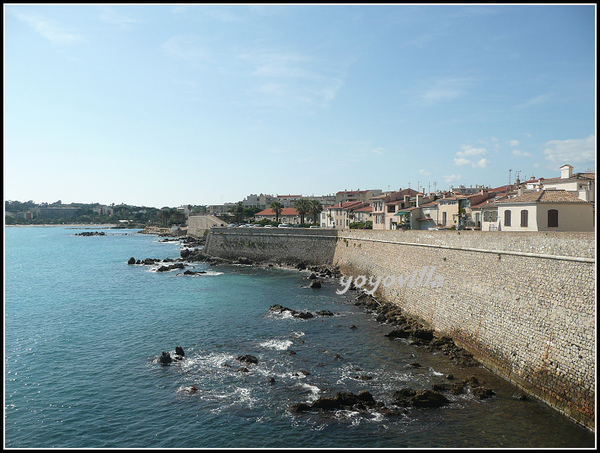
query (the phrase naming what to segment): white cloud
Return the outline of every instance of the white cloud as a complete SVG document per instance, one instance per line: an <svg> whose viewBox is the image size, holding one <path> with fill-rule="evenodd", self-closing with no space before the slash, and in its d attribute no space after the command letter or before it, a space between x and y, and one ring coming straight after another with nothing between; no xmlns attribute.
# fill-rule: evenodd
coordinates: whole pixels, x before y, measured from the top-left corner
<svg viewBox="0 0 600 453"><path fill-rule="evenodd" d="M383 148L379 147L374 149L373 148L372 153L381 155L382 153L383 155Z"/></svg>
<svg viewBox="0 0 600 453"><path fill-rule="evenodd" d="M85 39L81 36L68 31L51 21L51 20L39 15L33 14L26 14L19 11L16 11L12 13L20 20L26 23L45 39L61 44L72 44L81 42L85 42Z"/></svg>
<svg viewBox="0 0 600 453"><path fill-rule="evenodd" d="M427 171L423 169L420 169L419 172L420 173L426 176L428 176L432 174L432 173Z"/></svg>
<svg viewBox="0 0 600 453"><path fill-rule="evenodd" d="M446 182L449 183L453 183L454 181L462 179L462 175L458 174L454 174L450 175L444 176Z"/></svg>
<svg viewBox="0 0 600 453"><path fill-rule="evenodd" d="M509 140L509 143L511 147L515 147L519 146L519 141L517 140Z"/></svg>
<svg viewBox="0 0 600 453"><path fill-rule="evenodd" d="M473 148L472 146L468 145L463 145L460 147L464 150L463 151L459 151L455 154L460 157L475 156L482 156L486 154L488 149L484 148Z"/></svg>
<svg viewBox="0 0 600 453"><path fill-rule="evenodd" d="M455 165L462 166L470 165L474 168L484 168L490 165L490 161L483 157L477 161L470 159L465 158L470 156L470 158L483 156L487 153L487 148L474 148L469 145L462 145L461 147L464 151L459 151L455 154L459 157L454 158Z"/></svg>
<svg viewBox="0 0 600 453"><path fill-rule="evenodd" d="M470 165L474 164L473 163L471 160L462 158L454 158L454 163L459 166Z"/></svg>
<svg viewBox="0 0 600 453"><path fill-rule="evenodd" d="M590 135L589 137L582 139L554 140L547 142L545 151L546 159L556 164L587 165L595 165L595 152L596 144L595 135Z"/></svg>

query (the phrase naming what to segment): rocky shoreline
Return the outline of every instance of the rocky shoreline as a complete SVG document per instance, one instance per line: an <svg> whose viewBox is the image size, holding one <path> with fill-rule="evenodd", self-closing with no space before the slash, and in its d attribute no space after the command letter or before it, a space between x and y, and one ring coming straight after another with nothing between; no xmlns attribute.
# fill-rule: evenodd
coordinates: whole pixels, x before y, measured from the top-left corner
<svg viewBox="0 0 600 453"><path fill-rule="evenodd" d="M356 394L346 391L341 391L332 396L323 397L311 402L300 402L290 406L290 410L295 413L314 411L333 411L343 409L360 411L377 411L385 416L400 415L410 408L434 408L441 407L450 403L449 395L459 395L469 392L479 399L493 398L497 392L485 385L485 381L471 373L468 377L458 380L451 374L446 374L443 382L433 383L430 388L401 388L393 393L393 403L390 408L382 402L376 401L368 390L363 390ZM390 341L402 340L416 347L424 349L432 353L440 353L459 369L475 371L481 365L469 352L457 346L451 337L442 335L427 327L420 321L404 313L401 307L385 301L379 301L370 294L351 286L349 291L355 291L354 304L374 314L378 323L392 327L390 331L383 335ZM186 268L184 263L202 262L214 266L228 264L257 265L263 267L277 267L309 272L310 287L317 289L324 283L329 282L342 276L339 268L332 266L306 266L303 262L290 267L279 263L256 263L244 256L229 260L205 254L201 248L204 244L204 240L187 237L178 239L185 247L180 251L181 258L160 260L149 258L140 261L131 257L127 264L158 265L157 272ZM268 308L272 312L281 314L286 313L301 319L308 319L318 316L334 316L330 311L302 312L276 304ZM239 356L238 360L246 364L237 370L249 372L248 366L256 363L256 357ZM201 275L206 271L194 271L186 270L182 275ZM514 393L513 398L524 400L526 395L520 393ZM415 362L409 366L418 367L422 366ZM368 381L368 376L356 377ZM232 366L226 363L222 366Z"/></svg>

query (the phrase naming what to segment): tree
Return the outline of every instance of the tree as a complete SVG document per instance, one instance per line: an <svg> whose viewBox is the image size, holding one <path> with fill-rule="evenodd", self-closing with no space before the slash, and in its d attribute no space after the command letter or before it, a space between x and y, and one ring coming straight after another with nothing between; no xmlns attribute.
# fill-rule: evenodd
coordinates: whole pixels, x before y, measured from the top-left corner
<svg viewBox="0 0 600 453"><path fill-rule="evenodd" d="M318 220L318 217L323 210L323 207L321 203L317 200L310 200L310 209L309 213L313 216L314 224L317 225L319 224Z"/></svg>
<svg viewBox="0 0 600 453"><path fill-rule="evenodd" d="M283 209L283 205L280 202L276 201L272 203L271 202L270 208L275 212L276 218L276 222L280 221L279 220L279 216L280 216Z"/></svg>
<svg viewBox="0 0 600 453"><path fill-rule="evenodd" d="M304 219L307 214L311 211L311 204L309 200L304 198L301 198L295 202L294 206L296 210L300 216L301 220L301 224L304 224Z"/></svg>

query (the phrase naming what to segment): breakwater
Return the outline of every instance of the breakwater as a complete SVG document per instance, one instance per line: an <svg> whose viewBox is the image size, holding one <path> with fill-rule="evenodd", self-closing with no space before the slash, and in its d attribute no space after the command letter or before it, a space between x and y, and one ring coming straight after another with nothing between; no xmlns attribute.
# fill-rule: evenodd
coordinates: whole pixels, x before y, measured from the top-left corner
<svg viewBox="0 0 600 453"><path fill-rule="evenodd" d="M455 231L399 231L291 229L212 228L207 239L206 254L229 259L245 257L257 262L268 262L285 265L306 264L333 264L338 266L346 277L364 277L374 283L381 278L374 294L377 298L393 303L437 331L450 336L460 345L472 353L482 364L529 394L534 396L591 430L595 430L595 237L593 233L522 233ZM422 277L417 285L405 276L435 277L436 285L425 285ZM365 289L374 289L375 285L365 285Z"/></svg>

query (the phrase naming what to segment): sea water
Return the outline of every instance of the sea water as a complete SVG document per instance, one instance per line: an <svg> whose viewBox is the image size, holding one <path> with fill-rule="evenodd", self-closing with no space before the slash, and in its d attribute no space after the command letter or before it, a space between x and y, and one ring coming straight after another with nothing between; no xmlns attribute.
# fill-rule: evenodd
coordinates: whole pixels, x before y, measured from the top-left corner
<svg viewBox="0 0 600 453"><path fill-rule="evenodd" d="M391 328L377 322L374 315L355 305L355 294L336 295L340 283L330 279L319 289L308 288L307 273L277 268L189 263L186 269L207 271L197 276L182 275L183 269L156 273L157 266L127 265L128 258L179 258L182 245L133 230L103 229L103 236L76 236L89 229L65 227L7 227L5 231L5 448L389 448L432 447L483 448L594 447L596 436L535 399L520 401L511 396L518 390L481 368L458 369L441 356L402 340L391 341L384 336ZM345 391L368 390L376 400L392 407L394 391L404 387L429 388L450 372L460 379L474 374L497 394L482 401L469 393L449 397L451 404L437 409L409 409L397 415L345 410L326 412L293 412L292 405ZM302 319L268 310L275 303L299 311L330 310L334 315ZM185 359L165 367L156 362L163 351L173 355L176 345L184 348ZM236 359L245 353L257 357L258 363L249 365Z"/></svg>

